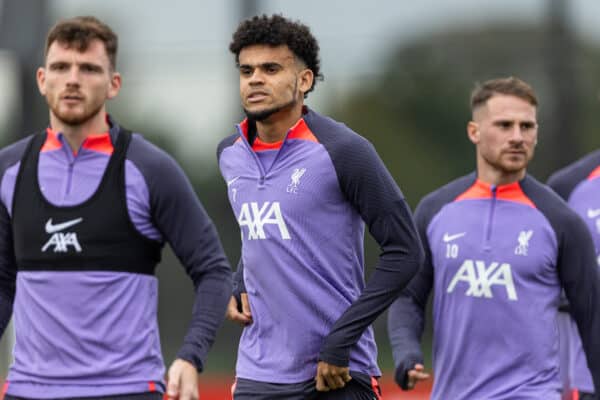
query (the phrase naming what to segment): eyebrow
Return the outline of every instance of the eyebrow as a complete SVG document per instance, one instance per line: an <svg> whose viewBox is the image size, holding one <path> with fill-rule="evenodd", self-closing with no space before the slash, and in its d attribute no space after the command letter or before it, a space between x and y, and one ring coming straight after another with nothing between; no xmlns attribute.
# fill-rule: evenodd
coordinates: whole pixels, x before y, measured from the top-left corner
<svg viewBox="0 0 600 400"><path fill-rule="evenodd" d="M104 69L102 65L100 64L95 63L87 61L82 61L84 62L74 63L77 65L81 67L85 67L96 71L103 71ZM71 66L73 63L70 61L60 60L56 60L49 63L47 67L51 68L59 66Z"/></svg>
<svg viewBox="0 0 600 400"><path fill-rule="evenodd" d="M283 65L277 62L264 62L266 63L254 64L240 64L239 63L238 68L242 69L243 67L244 69L251 68L261 68L263 69L272 67L277 66L281 67Z"/></svg>

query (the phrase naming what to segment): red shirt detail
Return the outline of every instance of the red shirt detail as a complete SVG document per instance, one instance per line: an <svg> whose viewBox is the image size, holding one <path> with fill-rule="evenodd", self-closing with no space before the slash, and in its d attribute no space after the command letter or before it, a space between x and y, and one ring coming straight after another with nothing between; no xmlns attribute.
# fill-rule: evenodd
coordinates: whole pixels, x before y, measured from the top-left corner
<svg viewBox="0 0 600 400"><path fill-rule="evenodd" d="M599 166L593 170L588 177L588 180L590 180L595 178L600 177L600 166Z"/></svg>
<svg viewBox="0 0 600 400"><path fill-rule="evenodd" d="M536 208L535 204L527 197L520 186L519 182L512 182L514 183L496 186L496 198L502 200L511 201L527 205L533 208ZM491 185L477 179L473 185L454 200L456 201L474 199L484 199L493 197Z"/></svg>
<svg viewBox="0 0 600 400"><path fill-rule="evenodd" d="M113 153L114 149L111 138L108 132L98 134L92 134L87 137L82 144L82 148L103 153L110 155ZM50 128L47 128L47 137L45 142L40 151L44 152L58 149L62 147L62 143L58 138L58 134Z"/></svg>

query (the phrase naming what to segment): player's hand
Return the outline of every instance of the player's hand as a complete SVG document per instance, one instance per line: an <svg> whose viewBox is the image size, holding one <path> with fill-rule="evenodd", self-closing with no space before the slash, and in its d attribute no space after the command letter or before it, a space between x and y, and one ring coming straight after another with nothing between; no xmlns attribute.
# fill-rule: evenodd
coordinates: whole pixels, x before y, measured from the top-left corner
<svg viewBox="0 0 600 400"><path fill-rule="evenodd" d="M236 296L232 296L229 302L226 313L226 318L232 321L241 324L243 327L252 323L252 316L249 303L248 296L246 293L242 293L241 296L241 313L238 307L238 303L235 297Z"/></svg>
<svg viewBox="0 0 600 400"><path fill-rule="evenodd" d="M176 359L170 367L168 373L167 396L168 399L190 400L199 400L198 381L198 373L194 365L189 362L182 359Z"/></svg>
<svg viewBox="0 0 600 400"><path fill-rule="evenodd" d="M414 368L407 372L407 389L410 390L414 388L418 382L426 380L430 378L430 375L424 371L424 366L421 364L415 364Z"/></svg>
<svg viewBox="0 0 600 400"><path fill-rule="evenodd" d="M326 392L328 391L342 388L352 379L349 372L349 367L340 367L321 361L318 364L316 379L316 387L317 391Z"/></svg>

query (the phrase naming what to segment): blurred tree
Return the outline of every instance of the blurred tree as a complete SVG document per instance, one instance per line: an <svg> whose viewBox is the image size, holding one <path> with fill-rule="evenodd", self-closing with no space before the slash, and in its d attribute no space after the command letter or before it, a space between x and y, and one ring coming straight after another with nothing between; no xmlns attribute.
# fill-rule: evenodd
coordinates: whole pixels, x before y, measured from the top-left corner
<svg viewBox="0 0 600 400"><path fill-rule="evenodd" d="M20 71L20 79L19 86L20 92L18 114L14 116L14 120L8 125L15 128L14 132L2 137L3 146L43 127L47 120L47 111L44 100L39 94L36 81L36 68L43 64L44 54L44 43L48 26L46 1L40 0L6 0L0 3L0 48L10 50L15 55ZM25 29L23 21L28 21Z"/></svg>
<svg viewBox="0 0 600 400"><path fill-rule="evenodd" d="M573 82L575 76L585 90L568 93L582 93L578 99L563 99L561 103L572 101L580 105L577 119L564 122L561 126L574 127L568 132L559 132L569 140L566 146L562 142L546 141L544 133L560 115L560 111L545 105L554 103L551 97L555 93L544 55L554 44L547 41L547 30L540 26L512 27L502 26L477 30L456 31L425 37L407 46L392 51L384 64L380 79L348 96L345 101L332 102L331 114L371 140L414 207L422 196L452 179L473 170L475 165L473 147L466 137L466 124L470 117L469 96L474 84L494 77L514 75L532 84L537 91L539 99L540 143L537 156L531 167L532 172L542 180L565 162L573 160L594 145L600 145L600 141L593 136L594 115L600 108L595 98L600 81L596 72L600 63L600 50L574 39L569 59L572 75L560 77L566 82ZM558 152L564 156L560 161L544 156Z"/></svg>

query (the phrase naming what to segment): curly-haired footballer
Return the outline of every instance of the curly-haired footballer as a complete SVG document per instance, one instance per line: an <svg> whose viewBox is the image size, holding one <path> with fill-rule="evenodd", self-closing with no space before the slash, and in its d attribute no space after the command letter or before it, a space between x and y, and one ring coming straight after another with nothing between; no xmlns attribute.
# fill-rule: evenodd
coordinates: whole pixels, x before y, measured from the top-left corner
<svg viewBox="0 0 600 400"><path fill-rule="evenodd" d="M236 287L228 308L228 318L245 325L238 352L234 399L379 399L377 351L370 323L387 308L419 268L423 253L409 209L398 187L370 143L347 127L306 107L303 101L321 76L318 56L319 46L308 27L279 15L255 17L242 22L233 36L230 50L235 54L239 72L241 101L247 118L238 125L237 133L223 140L218 149L219 166L226 182L230 203L241 228L242 254L236 277ZM381 247L381 256L373 274L366 285L364 281L363 233L365 224Z"/></svg>

